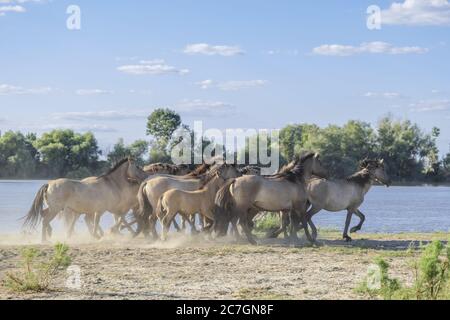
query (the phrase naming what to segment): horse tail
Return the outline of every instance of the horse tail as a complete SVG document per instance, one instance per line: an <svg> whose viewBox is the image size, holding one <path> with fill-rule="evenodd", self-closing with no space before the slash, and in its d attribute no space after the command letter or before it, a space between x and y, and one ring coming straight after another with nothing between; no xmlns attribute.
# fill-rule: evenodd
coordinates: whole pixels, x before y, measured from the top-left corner
<svg viewBox="0 0 450 320"><path fill-rule="evenodd" d="M214 215L216 221L216 217L228 217L229 220L231 220L231 211L235 205L234 199L231 193L231 188L234 183L237 179L231 179L223 186L222 186L216 194L215 201L215 210Z"/></svg>
<svg viewBox="0 0 450 320"><path fill-rule="evenodd" d="M151 215L153 211L153 207L149 201L145 191L145 188L147 185L146 181L140 185L140 186L137 197L139 205L139 210L138 208L137 214L142 218L148 219Z"/></svg>
<svg viewBox="0 0 450 320"><path fill-rule="evenodd" d="M133 212L135 219L137 223L137 229L133 237L137 237L142 231L146 235L150 227L149 220L153 212L153 208L149 201L145 191L145 187L147 186L147 182L141 183L137 196L138 204L137 208L133 208Z"/></svg>
<svg viewBox="0 0 450 320"><path fill-rule="evenodd" d="M24 229L34 229L38 225L42 218L44 211L44 202L46 198L46 194L49 186L49 184L46 184L41 187L37 193L32 205L27 215L22 219L25 219L23 226Z"/></svg>
<svg viewBox="0 0 450 320"><path fill-rule="evenodd" d="M155 214L156 214L156 218L157 217L162 220L159 221L162 221L163 215L165 211L164 204L163 205L164 200L163 196L161 196L158 201L158 202Z"/></svg>

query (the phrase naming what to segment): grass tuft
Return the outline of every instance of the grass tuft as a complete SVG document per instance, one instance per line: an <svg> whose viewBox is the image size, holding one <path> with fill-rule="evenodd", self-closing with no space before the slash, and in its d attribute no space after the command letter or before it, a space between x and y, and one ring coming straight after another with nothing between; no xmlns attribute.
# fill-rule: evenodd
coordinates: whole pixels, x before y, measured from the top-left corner
<svg viewBox="0 0 450 320"><path fill-rule="evenodd" d="M52 256L46 260L42 258L44 254L36 248L24 248L21 252L21 257L22 259L20 264L21 270L16 272L10 272L6 273L6 277L3 282L3 285L10 290L16 292L42 292L48 290L52 281L60 270L64 270L71 264L71 259L68 253L69 247L64 244L59 243L55 245Z"/></svg>

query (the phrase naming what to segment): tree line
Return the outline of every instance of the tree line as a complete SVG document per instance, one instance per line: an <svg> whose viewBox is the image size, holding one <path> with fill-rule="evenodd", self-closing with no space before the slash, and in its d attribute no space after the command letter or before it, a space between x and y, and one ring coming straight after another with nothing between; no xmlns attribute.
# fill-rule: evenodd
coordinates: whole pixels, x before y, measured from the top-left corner
<svg viewBox="0 0 450 320"><path fill-rule="evenodd" d="M450 181L450 151L445 157L441 157L436 142L441 130L435 128L429 133L423 131L418 125L406 120L396 120L387 115L375 127L365 122L351 120L342 126L332 125L322 128L314 124L291 124L280 130L279 149L282 164L289 162L297 155L307 150L317 151L321 154L324 165L329 168L333 177L346 177L355 171L359 161L367 157L385 159L389 172L395 182L443 182ZM151 136L148 141L138 140L128 145L121 138L105 155L99 148L97 140L93 133L78 133L71 130L55 130L42 134L39 138L36 134L8 131L0 134L0 179L29 179L65 177L78 179L100 174L122 158L130 156L136 159L140 165L158 162L170 162L170 152L175 143L173 135L178 128L190 129L183 124L180 115L170 109L157 109L147 119L147 135ZM213 142L205 140L203 146Z"/></svg>

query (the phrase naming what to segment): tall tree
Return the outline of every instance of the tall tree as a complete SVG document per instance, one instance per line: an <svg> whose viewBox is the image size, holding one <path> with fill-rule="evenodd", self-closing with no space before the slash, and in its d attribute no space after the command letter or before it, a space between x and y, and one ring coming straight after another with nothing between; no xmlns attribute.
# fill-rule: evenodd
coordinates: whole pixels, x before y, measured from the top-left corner
<svg viewBox="0 0 450 320"><path fill-rule="evenodd" d="M423 133L416 123L414 124L407 120L403 121L396 121L389 117L385 117L380 121L378 126L377 147L377 153L386 160L391 173L396 180L420 180L424 172L424 160L428 160L434 158L433 154L437 150L435 138L430 134ZM433 133L437 134L437 130Z"/></svg>
<svg viewBox="0 0 450 320"><path fill-rule="evenodd" d="M114 146L112 151L108 153L107 157L109 164L113 165L123 159L123 158L130 157L134 158L136 162L140 165L144 165L144 157L148 150L148 142L142 140L138 140L127 146L122 138L121 137L117 143Z"/></svg>
<svg viewBox="0 0 450 320"><path fill-rule="evenodd" d="M180 115L173 111L169 109L164 109L160 108L155 110L148 118L147 125L147 134L154 136L159 147L162 149L166 148L170 140L172 135L176 129L180 127L181 123L181 119Z"/></svg>
<svg viewBox="0 0 450 320"><path fill-rule="evenodd" d="M97 141L92 133L79 134L71 130L54 130L48 133L44 133L41 138L37 139L34 145L40 153L44 164L47 168L48 174L53 177L64 177L70 172L79 170L83 168L93 171L96 167L98 163L98 159L101 152L99 151Z"/></svg>
<svg viewBox="0 0 450 320"><path fill-rule="evenodd" d="M0 136L0 177L7 178L5 177L18 178L36 177L36 173L39 163L39 156L38 151L34 148L33 144L36 139L35 134L30 134L24 135L19 132L9 131Z"/></svg>

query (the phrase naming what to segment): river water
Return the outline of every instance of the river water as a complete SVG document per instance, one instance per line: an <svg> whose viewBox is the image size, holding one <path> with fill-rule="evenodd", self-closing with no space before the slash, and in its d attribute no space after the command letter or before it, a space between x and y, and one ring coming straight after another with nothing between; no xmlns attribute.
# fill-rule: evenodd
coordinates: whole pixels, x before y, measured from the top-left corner
<svg viewBox="0 0 450 320"><path fill-rule="evenodd" d="M384 232L388 233L407 232L421 232L450 231L450 187L414 186L406 187L373 187L367 195L364 203L360 209L367 216L362 232ZM0 181L0 233L14 233L20 231L21 223L20 218L26 215L39 188L43 185L46 181ZM346 213L342 212L337 213L321 212L315 216L314 221L317 226L323 228L334 228L343 229ZM102 219L102 226L107 227L112 225L111 215L105 215ZM354 225L359 221L355 216L352 225ZM83 225L80 221L77 228Z"/></svg>

